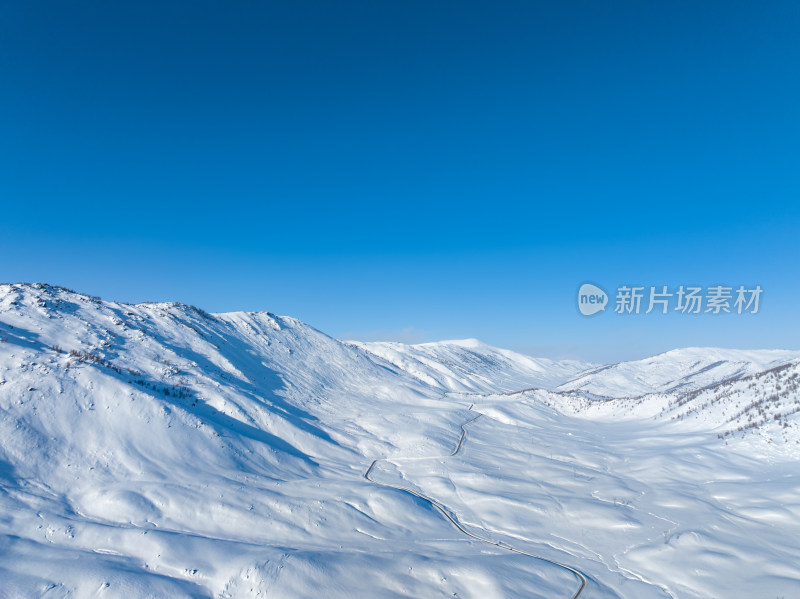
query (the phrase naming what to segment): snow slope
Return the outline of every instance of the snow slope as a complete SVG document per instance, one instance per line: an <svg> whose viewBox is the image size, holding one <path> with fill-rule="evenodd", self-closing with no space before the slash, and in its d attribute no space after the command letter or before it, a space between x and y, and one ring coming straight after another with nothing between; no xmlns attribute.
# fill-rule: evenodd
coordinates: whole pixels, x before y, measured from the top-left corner
<svg viewBox="0 0 800 599"><path fill-rule="evenodd" d="M570 360L556 361L543 358L534 358L511 351L490 346L475 339L466 339L411 345L393 342L349 342L387 361L429 385L445 391L487 393L502 391L516 391L533 387L551 389L571 379L579 373L596 366L590 363Z"/></svg>
<svg viewBox="0 0 800 599"><path fill-rule="evenodd" d="M689 391L731 379L736 379L755 374L800 358L800 351L770 350L745 351L713 348L685 348L669 351L646 359L601 366L585 371L558 386L558 391L576 391L588 396L615 398L642 395L661 392L665 393Z"/></svg>
<svg viewBox="0 0 800 599"><path fill-rule="evenodd" d="M570 554L570 563L595 576L587 597L598 596L602 584L627 597L713 598L796 597L800 588L800 450L796 413L791 443L782 442L779 451L757 433L726 438L728 444L687 421L651 419L597 420L579 416L570 417L547 405L549 392L535 391L510 396L485 396L473 408L484 416L469 425L469 437L462 453L445 462L395 461L395 469L384 466L381 481L402 481L450 506L472 530L491 530L496 538L521 549L542 553L555 546Z"/></svg>
<svg viewBox="0 0 800 599"><path fill-rule="evenodd" d="M0 597L319 597L322 588L326 597L574 597L579 581L562 563L583 573L589 581L580 598L719 597L791 597L800 586L800 409L798 361L789 353L682 350L608 368L535 359L470 341L414 345L342 343L294 319L266 313L207 314L199 308L169 303L126 305L44 285L0 285ZM464 528L499 545L489 545L464 534L428 502L391 486L410 489L435 501ZM506 545L550 561L507 551Z"/></svg>

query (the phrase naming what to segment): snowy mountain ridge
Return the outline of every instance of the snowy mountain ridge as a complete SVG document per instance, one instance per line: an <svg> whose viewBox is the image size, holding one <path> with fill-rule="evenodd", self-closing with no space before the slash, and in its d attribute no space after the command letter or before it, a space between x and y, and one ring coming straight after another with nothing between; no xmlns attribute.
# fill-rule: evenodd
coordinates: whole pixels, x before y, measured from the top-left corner
<svg viewBox="0 0 800 599"><path fill-rule="evenodd" d="M476 339L451 340L410 345L396 342L338 342L296 319L264 312L256 313L237 312L210 314L199 308L174 302L147 302L135 305L105 302L93 297L42 284L0 286L0 307L22 314L20 301L27 301L27 306L49 320L75 312L75 303L66 301L66 297L78 298L85 305L97 305L116 326L139 327L155 314L172 316L173 320L187 317L202 323L214 321L257 335L268 335L285 329L299 331L291 337L296 341L307 335L324 338L348 355L359 355L399 375L405 372L414 382L445 392L495 393L537 388L566 392L577 392L589 398L618 398L657 393L687 392L721 382L745 377L800 359L800 351L782 350L736 350L716 348L680 348L643 359L603 365L575 360L559 360L536 358L488 345ZM31 296L14 298L11 289L24 290ZM186 326L193 327L202 336L196 325L189 322ZM360 350L350 354L348 348Z"/></svg>
<svg viewBox="0 0 800 599"><path fill-rule="evenodd" d="M393 342L348 342L392 364L401 370L435 388L450 392L489 393L499 391L510 391L533 387L551 389L569 380L576 375L597 365L573 360L557 361L544 358L534 358L508 350L494 347L473 339L465 339L410 345Z"/></svg>
<svg viewBox="0 0 800 599"><path fill-rule="evenodd" d="M717 348L685 348L672 350L645 359L602 365L574 360L557 360L530 357L513 351L490 346L475 339L433 342L411 345L395 342L347 342L383 359L432 386L456 393L472 392L485 393L508 392L532 388L579 394L587 398L608 399L639 396L655 393L676 393L687 392L711 385L750 376L800 359L800 351L784 350L737 350Z"/></svg>
<svg viewBox="0 0 800 599"><path fill-rule="evenodd" d="M687 392L714 384L746 377L800 359L800 351L780 350L739 350L691 347L673 350L644 359L617 363L587 370L557 387L558 391L577 392L603 398L617 398L656 393L674 393Z"/></svg>

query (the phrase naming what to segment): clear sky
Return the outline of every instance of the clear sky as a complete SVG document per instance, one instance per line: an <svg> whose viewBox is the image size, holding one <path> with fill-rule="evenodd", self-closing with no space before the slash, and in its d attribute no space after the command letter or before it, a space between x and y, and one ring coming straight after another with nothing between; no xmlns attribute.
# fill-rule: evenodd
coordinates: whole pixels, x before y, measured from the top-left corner
<svg viewBox="0 0 800 599"><path fill-rule="evenodd" d="M7 0L0 7L0 281L45 281L118 301L178 300L216 311L265 310L295 316L336 337L417 341L470 337L535 354L606 361L634 358L684 345L799 348L800 250L800 5L796 2L560 2L367 0L354 2L54 1ZM759 314L615 314L612 308L589 319L576 311L577 287L595 281L612 296L620 285L762 285Z"/></svg>

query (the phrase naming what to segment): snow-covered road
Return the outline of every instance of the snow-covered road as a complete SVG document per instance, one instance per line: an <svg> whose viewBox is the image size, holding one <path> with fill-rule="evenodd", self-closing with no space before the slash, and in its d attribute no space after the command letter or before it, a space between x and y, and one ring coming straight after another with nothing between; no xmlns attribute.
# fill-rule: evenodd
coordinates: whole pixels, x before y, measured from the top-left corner
<svg viewBox="0 0 800 599"><path fill-rule="evenodd" d="M444 505L434 499L412 489L406 487L380 482L370 476L376 464L381 461L389 461L387 457L373 460L363 477L370 482L380 486L397 490L410 494L424 501L440 512L450 523L462 533L478 541L543 562L562 568L574 574L580 584L576 591L571 595L571 599L577 599L587 586L587 577L581 572L575 568L549 559L520 550L502 542L494 541L468 531L459 521L456 515ZM453 452L446 456L438 456L407 458L391 458L392 461L431 459L440 459L454 456L460 452L466 439L467 432L466 426L480 418L480 414L460 424L461 434L459 440ZM468 409L472 410L474 403Z"/></svg>

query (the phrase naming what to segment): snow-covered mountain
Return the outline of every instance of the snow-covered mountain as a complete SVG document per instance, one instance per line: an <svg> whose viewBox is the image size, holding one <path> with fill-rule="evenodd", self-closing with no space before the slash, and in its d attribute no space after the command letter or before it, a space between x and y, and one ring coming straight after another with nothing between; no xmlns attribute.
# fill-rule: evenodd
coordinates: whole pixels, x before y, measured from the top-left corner
<svg viewBox="0 0 800 599"><path fill-rule="evenodd" d="M388 455L403 448L403 429L421 430L433 442L451 437L452 422L427 418L421 412L432 400L417 380L389 370L362 351L339 342L294 319L265 314L210 315L198 309L178 304L123 305L43 285L0 286L0 515L3 528L0 543L0 597L28 597L43 594L88 596L109 583L108 596L216 596L240 585L239 573L264 562L280 563L289 545L296 549L292 556L325 554L330 549L341 560L340 543L362 548L361 537L392 537L391 518L379 524L363 511L362 454ZM319 489L322 479L337 493ZM385 404L392 407L384 417L377 414ZM338 522L321 531L320 522Z"/></svg>
<svg viewBox="0 0 800 599"><path fill-rule="evenodd" d="M317 597L324 590L325 597L582 597L603 598L792 596L800 579L800 354L789 352L684 349L634 362L606 366L532 358L470 340L417 345L341 342L293 318L264 313L209 314L200 309L175 303L126 304L104 301L60 288L38 285L0 285L0 597Z"/></svg>
<svg viewBox="0 0 800 599"><path fill-rule="evenodd" d="M600 366L585 371L558 386L558 391L579 391L588 396L612 398L630 397L652 393L664 393L687 392L718 383L750 376L790 362L800 359L800 351L769 350L747 351L712 348L684 348L670 351L645 359Z"/></svg>
<svg viewBox="0 0 800 599"><path fill-rule="evenodd" d="M533 387L551 389L570 380L578 374L596 366L590 363L570 360L558 361L542 358L534 358L511 351L490 346L475 339L466 339L411 345L393 342L350 342L389 362L428 385L445 391L487 393L502 391L514 391Z"/></svg>
<svg viewBox="0 0 800 599"><path fill-rule="evenodd" d="M778 364L752 374L726 378L703 386L691 385L688 390L653 393L637 396L599 400L594 396L586 397L582 392L554 393L538 397L543 403L583 418L595 420L640 420L676 421L695 430L715 432L720 439L739 438L752 432L768 443L773 443L792 454L796 453L796 446L800 441L800 358L787 361L777 360ZM769 356L769 352L762 352L760 356ZM746 365L753 369L753 362Z"/></svg>

